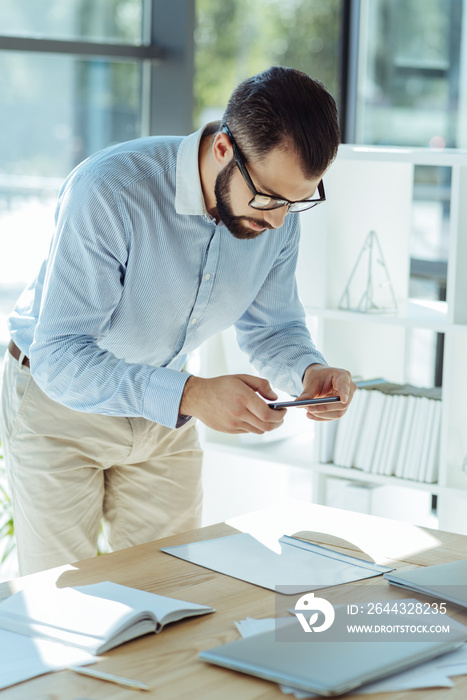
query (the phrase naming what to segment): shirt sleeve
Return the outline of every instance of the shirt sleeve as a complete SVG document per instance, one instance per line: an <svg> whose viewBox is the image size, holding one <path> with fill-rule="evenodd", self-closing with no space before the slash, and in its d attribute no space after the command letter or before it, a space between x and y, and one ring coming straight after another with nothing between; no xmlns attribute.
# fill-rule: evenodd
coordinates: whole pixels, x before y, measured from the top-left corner
<svg viewBox="0 0 467 700"><path fill-rule="evenodd" d="M99 346L99 340L105 336L124 289L126 266L130 245L119 209L119 201L109 185L85 173L73 175L65 185L58 202L55 231L47 263L40 311L32 345L29 351L32 375L40 388L54 400L74 410L118 416L140 416L169 427L177 427L179 406L188 374L167 368L127 362ZM137 342L137 327L132 338L128 342Z"/></svg>
<svg viewBox="0 0 467 700"><path fill-rule="evenodd" d="M254 301L235 325L239 346L248 356L250 361L260 373L268 379L272 385L287 392L292 396L298 396L302 390L302 377L309 364L327 364L321 353L317 350L306 325L305 311L299 298L295 274L299 247L300 227L299 217L293 213L289 217L291 224L290 235Z"/></svg>

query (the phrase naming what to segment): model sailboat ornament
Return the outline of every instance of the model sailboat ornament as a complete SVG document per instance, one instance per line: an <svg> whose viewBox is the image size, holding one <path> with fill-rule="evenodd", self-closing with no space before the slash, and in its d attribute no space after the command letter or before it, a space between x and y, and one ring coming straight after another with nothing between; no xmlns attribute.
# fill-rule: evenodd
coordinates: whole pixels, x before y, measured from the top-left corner
<svg viewBox="0 0 467 700"><path fill-rule="evenodd" d="M367 313L389 313L398 311L398 307L388 270L376 232L371 230L365 240L338 305L338 309Z"/></svg>

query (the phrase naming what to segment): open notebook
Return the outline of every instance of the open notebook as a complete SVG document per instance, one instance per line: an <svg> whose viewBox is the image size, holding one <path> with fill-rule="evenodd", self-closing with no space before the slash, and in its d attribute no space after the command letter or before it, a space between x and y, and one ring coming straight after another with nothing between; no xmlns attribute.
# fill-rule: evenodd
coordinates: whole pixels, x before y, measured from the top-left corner
<svg viewBox="0 0 467 700"><path fill-rule="evenodd" d="M38 587L17 592L0 604L0 628L29 637L35 637L73 646L93 654L100 654L125 642L148 633L160 632L166 624L188 617L213 612L213 608L206 606L158 595L110 582L103 582L74 588Z"/></svg>
<svg viewBox="0 0 467 700"><path fill-rule="evenodd" d="M162 551L182 559L232 577L246 581L265 588L288 594L295 594L378 576L392 569L323 547L298 538L285 535L279 539L281 553L274 552L246 532L234 535L182 545L163 547Z"/></svg>

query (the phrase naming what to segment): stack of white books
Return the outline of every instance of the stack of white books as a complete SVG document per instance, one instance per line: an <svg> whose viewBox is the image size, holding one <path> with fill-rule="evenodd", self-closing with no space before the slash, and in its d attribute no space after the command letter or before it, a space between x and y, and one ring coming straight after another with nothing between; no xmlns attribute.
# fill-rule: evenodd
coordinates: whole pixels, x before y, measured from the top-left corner
<svg viewBox="0 0 467 700"><path fill-rule="evenodd" d="M396 477L430 483L436 482L438 477L439 451L441 420L441 388L424 389L409 385L401 385L379 380L374 384L370 383L357 391L347 412L334 426L325 426L320 457L322 462L331 462L339 466L358 469L370 473Z"/></svg>

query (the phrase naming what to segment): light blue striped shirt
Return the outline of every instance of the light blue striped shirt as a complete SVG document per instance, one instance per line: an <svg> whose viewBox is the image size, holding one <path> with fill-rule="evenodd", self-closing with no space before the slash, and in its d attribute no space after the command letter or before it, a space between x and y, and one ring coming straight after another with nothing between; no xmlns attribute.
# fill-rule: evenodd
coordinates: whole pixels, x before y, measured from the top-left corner
<svg viewBox="0 0 467 700"><path fill-rule="evenodd" d="M182 370L188 354L213 334L234 324L239 344L261 374L275 386L295 395L301 394L303 373L309 364L326 362L315 348L306 327L304 311L297 294L295 271L299 240L299 216L288 214L283 225L252 240L237 240L222 223L216 223L206 212L198 169L199 131L187 137L148 137L110 147L88 158L71 173L60 191L50 252L34 282L24 291L9 319L11 338L30 359L32 374L42 390L55 400L75 410L121 416L141 416L169 427L177 426L180 402L188 375Z"/></svg>

